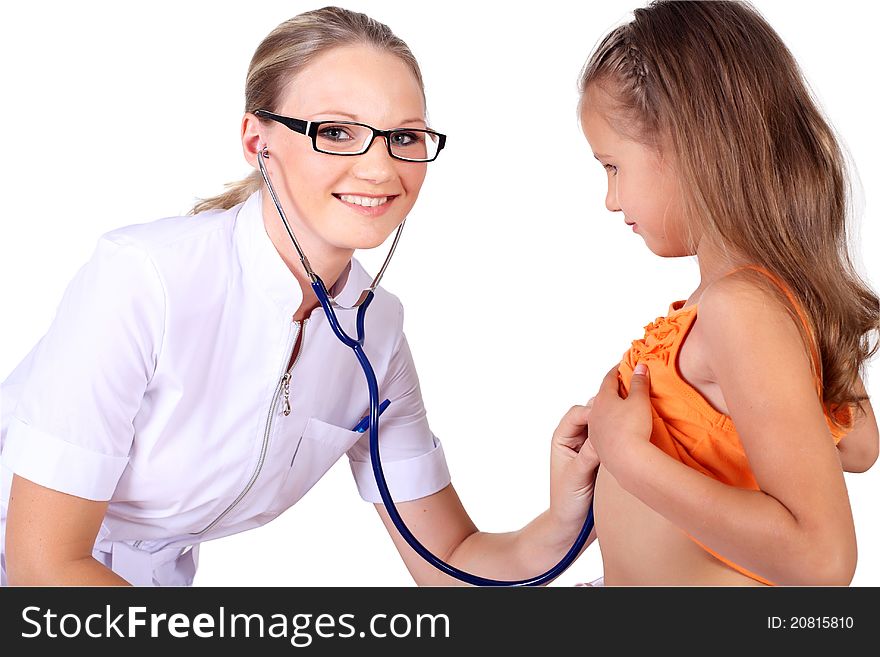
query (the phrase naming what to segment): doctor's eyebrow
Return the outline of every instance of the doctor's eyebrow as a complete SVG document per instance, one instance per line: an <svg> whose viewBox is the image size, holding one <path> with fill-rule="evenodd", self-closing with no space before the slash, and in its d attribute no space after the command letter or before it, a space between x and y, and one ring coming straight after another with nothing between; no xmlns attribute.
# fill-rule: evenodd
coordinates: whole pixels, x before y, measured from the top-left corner
<svg viewBox="0 0 880 657"><path fill-rule="evenodd" d="M343 116L357 122L362 122L362 120L356 115L347 112L335 110L329 110L327 111L314 113L313 116L334 115ZM421 123L427 125L426 119L419 117L415 118L408 118L398 123L397 125L401 125L409 123Z"/></svg>
<svg viewBox="0 0 880 657"><path fill-rule="evenodd" d="M312 117L318 116L329 115L334 115L343 116L350 119L354 121L359 121L359 118L355 115L351 113L337 110L329 110L325 111L312 113Z"/></svg>
<svg viewBox="0 0 880 657"><path fill-rule="evenodd" d="M594 153L594 158L601 161L601 159L608 159L612 157L609 155L604 154L600 153Z"/></svg>

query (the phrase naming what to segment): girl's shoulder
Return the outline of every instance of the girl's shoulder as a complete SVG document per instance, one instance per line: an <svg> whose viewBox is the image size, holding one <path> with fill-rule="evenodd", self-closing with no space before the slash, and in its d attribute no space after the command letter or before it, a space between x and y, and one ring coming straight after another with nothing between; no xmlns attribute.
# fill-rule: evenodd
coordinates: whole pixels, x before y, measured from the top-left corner
<svg viewBox="0 0 880 657"><path fill-rule="evenodd" d="M699 297L697 320L694 327L706 347L705 354L712 362L712 368L731 366L746 366L751 359L755 364L773 362L780 364L784 361L792 365L806 357L808 364L813 356L805 339L805 325L798 309L787 297L786 289L777 282L759 272L745 270L731 273L710 284Z"/></svg>
<svg viewBox="0 0 880 657"><path fill-rule="evenodd" d="M783 284L770 274L757 269L743 268L724 275L708 285L697 300L700 321L704 324L724 323L729 326L747 328L755 323L793 322L791 303L786 303L786 298L791 299Z"/></svg>

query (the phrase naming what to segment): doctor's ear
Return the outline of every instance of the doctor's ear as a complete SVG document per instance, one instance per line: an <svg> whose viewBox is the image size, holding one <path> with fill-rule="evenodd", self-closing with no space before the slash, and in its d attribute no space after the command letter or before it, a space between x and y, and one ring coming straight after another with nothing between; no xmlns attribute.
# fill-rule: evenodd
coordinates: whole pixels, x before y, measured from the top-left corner
<svg viewBox="0 0 880 657"><path fill-rule="evenodd" d="M257 159L259 152L266 148L267 142L264 133L267 128L253 113L246 113L242 119L241 132L241 137L243 152L246 160L254 169L258 168Z"/></svg>

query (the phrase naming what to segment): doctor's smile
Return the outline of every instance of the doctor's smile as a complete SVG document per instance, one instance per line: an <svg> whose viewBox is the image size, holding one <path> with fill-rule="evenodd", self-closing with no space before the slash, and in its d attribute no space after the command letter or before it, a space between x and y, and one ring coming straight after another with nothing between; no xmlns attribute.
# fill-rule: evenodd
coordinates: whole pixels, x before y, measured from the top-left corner
<svg viewBox="0 0 880 657"><path fill-rule="evenodd" d="M333 196L354 211L367 216L378 216L383 214L389 210L393 201L397 198L397 195L380 195L346 194L338 194L334 193Z"/></svg>
<svg viewBox="0 0 880 657"><path fill-rule="evenodd" d="M343 456L349 463L359 495L372 504L416 584L549 582L569 564L587 536L581 529L589 516L589 491L598 462L590 449L577 449L586 439L569 412L551 439L551 499L547 509L518 531L495 535L477 530L453 487L442 444L429 425L413 358L404 332L402 301L379 285L429 168L445 147L446 135L429 127L421 70L407 45L385 25L365 15L333 6L299 15L277 26L255 50L245 82L245 110L240 123L240 147L252 173L219 195L197 203L190 214L121 228L103 235L91 260L76 275L47 335L3 385L4 402L21 400L2 432L5 481L2 524L6 531L2 576L3 583L190 585L196 573L200 543L264 525L298 502ZM371 276L354 257L354 251L383 244L395 232L383 266ZM31 392L48 388L45 379L66 382L63 404L45 404ZM204 376L217 368L220 353L224 377Z"/></svg>

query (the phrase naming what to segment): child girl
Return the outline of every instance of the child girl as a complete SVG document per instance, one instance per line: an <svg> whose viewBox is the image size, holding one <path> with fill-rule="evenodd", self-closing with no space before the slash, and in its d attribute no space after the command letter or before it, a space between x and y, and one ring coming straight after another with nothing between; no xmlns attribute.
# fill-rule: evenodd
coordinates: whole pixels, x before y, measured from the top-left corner
<svg viewBox="0 0 880 657"><path fill-rule="evenodd" d="M608 585L847 585L856 566L856 538L843 471L866 471L877 459L879 430L859 372L877 348L878 298L858 276L848 256L845 225L848 203L843 157L832 132L810 95L793 58L776 33L754 9L742 2L681 2L660 0L634 12L634 20L608 33L588 61L580 78L580 117L584 134L608 178L607 204L659 257L697 256L701 282L686 300L673 302L667 314L650 324L603 381L588 420L589 439L601 459L594 496L596 528Z"/></svg>

